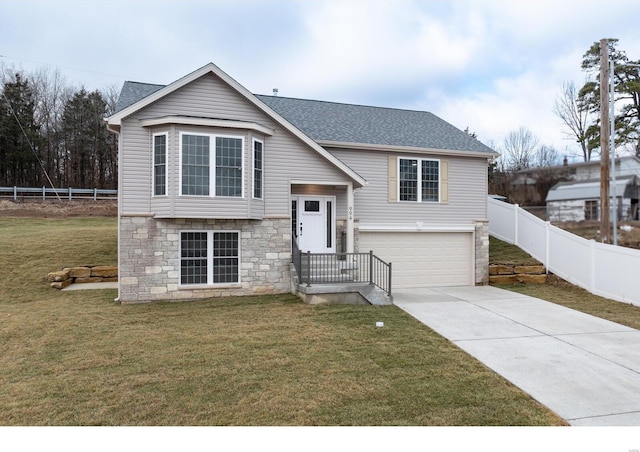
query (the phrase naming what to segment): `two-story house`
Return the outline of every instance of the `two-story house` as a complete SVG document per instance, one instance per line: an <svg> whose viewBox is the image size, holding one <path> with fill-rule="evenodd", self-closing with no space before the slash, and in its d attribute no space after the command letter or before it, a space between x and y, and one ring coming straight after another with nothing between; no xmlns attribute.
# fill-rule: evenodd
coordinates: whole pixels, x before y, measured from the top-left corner
<svg viewBox="0 0 640 452"><path fill-rule="evenodd" d="M287 292L295 289L297 281L292 281L292 249L325 255L371 251L382 260L393 263L393 287L418 287L483 284L488 281L487 163L497 155L493 150L431 113L253 94L212 63L207 65L166 86L125 82L114 114L107 119L108 128L119 136L119 299L123 302L196 299L221 296Z"/></svg>

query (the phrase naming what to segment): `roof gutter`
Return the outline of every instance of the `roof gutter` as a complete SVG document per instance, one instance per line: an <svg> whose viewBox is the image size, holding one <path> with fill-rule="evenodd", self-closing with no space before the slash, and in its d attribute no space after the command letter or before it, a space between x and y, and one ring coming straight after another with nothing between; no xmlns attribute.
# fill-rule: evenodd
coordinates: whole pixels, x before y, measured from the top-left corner
<svg viewBox="0 0 640 452"><path fill-rule="evenodd" d="M424 148L409 146L404 146L376 144L345 142L325 140L316 140L317 143L324 147L333 148L352 149L357 150L397 152L422 154L445 155L454 156L471 157L487 159L491 159L499 156L500 154L496 152L488 152L468 151L444 149L432 148Z"/></svg>

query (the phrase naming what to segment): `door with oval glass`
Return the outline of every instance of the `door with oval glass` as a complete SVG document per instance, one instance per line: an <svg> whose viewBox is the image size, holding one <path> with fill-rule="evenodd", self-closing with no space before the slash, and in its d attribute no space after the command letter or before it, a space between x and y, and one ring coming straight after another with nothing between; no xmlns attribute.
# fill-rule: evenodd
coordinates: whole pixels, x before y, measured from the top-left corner
<svg viewBox="0 0 640 452"><path fill-rule="evenodd" d="M305 252L309 251L313 253L331 253L335 252L335 196L299 196L297 203L297 226L298 246L301 251Z"/></svg>

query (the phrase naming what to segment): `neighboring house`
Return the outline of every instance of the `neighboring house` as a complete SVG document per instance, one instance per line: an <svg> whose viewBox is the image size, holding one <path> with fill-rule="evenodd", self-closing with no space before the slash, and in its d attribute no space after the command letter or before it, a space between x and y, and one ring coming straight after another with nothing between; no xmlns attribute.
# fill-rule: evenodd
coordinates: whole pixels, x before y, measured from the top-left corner
<svg viewBox="0 0 640 452"><path fill-rule="evenodd" d="M557 222L572 221L600 221L600 180L595 180L585 181L563 182L559 183L550 190L546 199L548 220ZM618 220L638 220L638 200L640 196L640 179L636 176L625 176L616 180L615 189ZM610 183L610 192L613 196L614 185Z"/></svg>
<svg viewBox="0 0 640 452"><path fill-rule="evenodd" d="M570 221L581 221L600 220L600 181L601 161L592 161L559 167L558 171L563 173L565 181L554 185L549 191L546 198L548 220L557 222ZM615 187L616 203L611 202L613 213L613 205L617 206L617 219L622 220L639 220L638 203L640 196L640 159L634 156L628 156L615 159L615 172L616 182ZM610 194L613 195L614 186L610 183Z"/></svg>
<svg viewBox="0 0 640 452"><path fill-rule="evenodd" d="M289 292L293 289L291 268L292 248L330 255L338 252L371 251L383 260L393 262L393 288L485 284L488 280L487 162L498 155L482 143L430 113L268 96L254 95L212 63L166 86L125 82L114 114L107 119L108 128L119 135L119 299L123 302L194 299L221 296Z"/></svg>

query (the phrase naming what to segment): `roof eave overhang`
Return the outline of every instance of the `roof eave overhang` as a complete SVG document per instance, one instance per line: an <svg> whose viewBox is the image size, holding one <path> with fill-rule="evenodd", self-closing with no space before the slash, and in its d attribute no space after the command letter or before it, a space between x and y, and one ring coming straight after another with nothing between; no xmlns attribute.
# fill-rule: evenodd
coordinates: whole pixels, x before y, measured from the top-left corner
<svg viewBox="0 0 640 452"><path fill-rule="evenodd" d="M456 150L433 148L423 148L419 147L376 144L345 142L322 140L318 140L317 143L326 148L337 148L358 150L377 151L411 153L431 155L442 155L468 157L488 159L497 158L500 154L496 152L491 153L487 152Z"/></svg>
<svg viewBox="0 0 640 452"><path fill-rule="evenodd" d="M213 118L196 117L176 115L170 115L166 116L141 119L139 122L142 127L150 127L171 124L214 127L235 129L248 130L252 130L270 136L274 135L274 130L254 122L232 120Z"/></svg>

